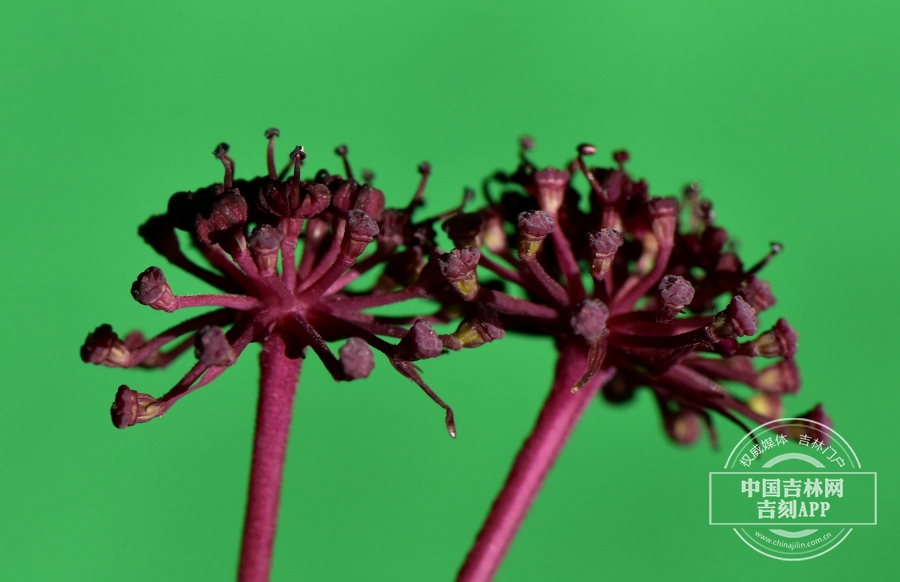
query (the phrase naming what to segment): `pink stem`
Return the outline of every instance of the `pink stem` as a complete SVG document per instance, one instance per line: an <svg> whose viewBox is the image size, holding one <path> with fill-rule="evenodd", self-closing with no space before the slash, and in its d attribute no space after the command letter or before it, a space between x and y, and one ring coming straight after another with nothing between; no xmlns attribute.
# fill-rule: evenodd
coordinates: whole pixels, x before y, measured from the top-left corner
<svg viewBox="0 0 900 582"><path fill-rule="evenodd" d="M267 582L269 579L286 449L292 415L293 403L302 360L288 358L284 352L285 347L283 339L277 334L272 334L265 340L260 358L261 380L249 490L238 580L242 582Z"/></svg>
<svg viewBox="0 0 900 582"><path fill-rule="evenodd" d="M197 295L185 295L175 296L176 305L175 309L191 308L196 307L221 307L239 310L249 311L260 307L260 302L256 298L245 295L223 294L199 294Z"/></svg>
<svg viewBox="0 0 900 582"><path fill-rule="evenodd" d="M557 344L559 355L553 386L531 433L517 455L503 488L496 499L484 524L457 577L457 582L488 582L493 579L517 532L548 474L578 421L602 385L606 383L616 370L611 368L603 369L596 375L577 393L572 393L571 389L585 371L588 361L588 348L582 341L560 340Z"/></svg>

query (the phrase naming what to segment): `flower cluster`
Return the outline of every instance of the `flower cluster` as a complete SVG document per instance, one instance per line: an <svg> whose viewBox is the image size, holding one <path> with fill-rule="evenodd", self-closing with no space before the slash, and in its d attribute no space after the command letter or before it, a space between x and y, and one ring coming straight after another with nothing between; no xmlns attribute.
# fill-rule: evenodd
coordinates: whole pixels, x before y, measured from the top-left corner
<svg viewBox="0 0 900 582"><path fill-rule="evenodd" d="M756 275L782 248L776 243L760 262L747 268L731 249L727 231L714 223L711 203L701 197L696 183L686 188L683 198L650 196L647 181L633 179L624 168L629 156L624 150L614 153L614 168L587 167L586 158L597 151L592 145L581 145L567 170L536 167L527 156L533 144L527 139L522 142L519 167L512 173L498 172L483 184L488 204L477 212L456 214L442 224L457 248L439 258L441 272L464 300L501 315L499 325L508 331L550 335L559 340L580 341L588 351L586 367L571 391L584 387L603 368L615 371L601 392L609 402L626 402L638 387L649 387L656 396L666 433L677 443L689 444L697 440L702 419L716 442L709 411L723 415L749 431L739 415L761 424L782 415L781 396L798 392L801 380L794 360L798 335L784 318L752 340L740 341L757 335L757 314L776 303L769 284ZM754 396L744 400L724 389L723 379L753 388ZM573 175L580 172L589 183L588 205L573 185ZM831 424L820 405L805 415L812 420ZM754 364L754 357L775 358L777 362L758 370ZM499 196L490 191L499 184L503 191Z"/></svg>
<svg viewBox="0 0 900 582"><path fill-rule="evenodd" d="M492 313L479 306L467 305L454 293L441 274L433 224L461 212L462 207L416 223L412 214L421 205L431 166L420 164L421 181L411 201L403 208L386 208L384 194L372 186L372 173L365 172L363 185L354 180L344 145L335 150L343 159L346 177L319 171L312 180L301 180L301 168L306 154L301 146L292 151L289 164L278 173L273 148L279 130L268 129L267 175L250 180L235 179L235 165L223 143L213 153L224 165L224 181L194 192L178 192L170 198L166 214L151 217L138 231L145 241L166 260L219 290L219 294L177 295L158 266L141 272L131 289L135 301L166 313L187 308L214 308L169 328L151 339L136 331L121 339L109 325L102 325L88 335L80 353L84 362L119 367L163 367L193 346L197 362L169 392L158 398L120 386L111 410L114 424L120 429L164 415L180 398L214 380L238 359L251 342L261 342L274 334L282 338L286 356L299 359L311 347L336 381L366 378L374 366L372 348L385 354L395 369L419 386L446 411L446 428L453 437L456 433L452 409L425 384L414 362L440 355L443 350L477 346L504 335ZM423 317L391 317L368 314L365 310L416 298L432 298L443 307ZM448 321L457 314L468 314L454 334L437 334L431 323ZM348 286L374 268L383 268L368 289L348 291ZM210 265L197 264L184 253L180 230ZM335 356L327 342L345 341Z"/></svg>

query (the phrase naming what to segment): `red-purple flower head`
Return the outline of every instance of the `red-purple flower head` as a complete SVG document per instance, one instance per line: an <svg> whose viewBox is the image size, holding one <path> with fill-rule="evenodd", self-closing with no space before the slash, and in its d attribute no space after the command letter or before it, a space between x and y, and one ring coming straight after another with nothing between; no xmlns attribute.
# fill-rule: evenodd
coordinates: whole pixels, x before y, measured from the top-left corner
<svg viewBox="0 0 900 582"><path fill-rule="evenodd" d="M699 419L712 429L709 411L717 412L745 427L738 415L763 424L781 413L780 395L797 392L800 383L796 365L797 334L784 318L757 336L757 314L776 302L768 283L757 278L758 271L782 249L776 244L764 259L748 269L729 248L727 231L714 225L711 203L702 199L695 183L688 188L683 199L651 196L647 182L633 179L624 168L629 156L623 151L614 153L615 168L588 167L584 159L597 149L583 144L567 170L539 169L524 155L534 146L530 141L520 150L521 164L513 174L498 173L484 185L489 205L475 214L455 216L447 231L457 231L467 215L466 244L441 257L441 273L465 301L500 314L500 325L508 331L550 334L559 340L579 340L588 352L587 366L572 391L580 389L604 367L616 371L604 390L609 401L624 401L641 385L652 389L659 403L666 432L677 443L688 444L697 439ZM741 399L725 390L722 380L743 383L758 392L752 399ZM589 183L587 211L571 181L574 172L581 172ZM777 363L757 370L754 357L775 358ZM490 193L490 185L498 183L505 188L499 199ZM525 293L507 294L502 290L505 285L518 285ZM494 220L491 233L487 232L488 219Z"/></svg>
<svg viewBox="0 0 900 582"><path fill-rule="evenodd" d="M138 232L165 259L217 289L217 294L181 295L171 288L162 269L154 266L142 272L132 286L132 295L139 303L169 313L188 308L213 308L175 325L150 340L136 332L121 340L108 324L89 334L80 354L85 362L120 367L163 367L193 346L196 362L176 386L159 399L121 386L112 408L113 423L120 429L164 415L178 399L212 381L238 359L251 342L260 342L272 334L281 336L287 356L299 359L311 347L337 381L367 378L374 365L372 348L386 354L393 367L420 387L446 411L447 430L456 436L452 410L426 385L413 361L436 357L445 350L476 346L504 335L494 312L466 304L455 291L477 293L475 274L479 250L456 250L446 255L435 244L433 223L460 215L462 207L417 223L412 213L421 205L431 165L420 165L421 181L411 201L404 208L386 209L384 193L372 186L373 175L367 171L365 185L355 182L344 145L336 150L345 163L346 177L319 171L311 181L300 178L306 153L301 146L294 149L287 166L279 173L275 164L274 142L279 130L268 129L267 175L249 180L237 180L227 144L220 144L213 153L224 166L224 182L195 191L173 194L166 213L149 219ZM374 316L367 309L423 297L435 299L441 306L435 313L404 317ZM431 325L459 314L466 316L455 334L439 335ZM382 269L373 287L363 291L348 291L348 286L372 269ZM184 238L205 258L208 265L197 264L181 249ZM344 341L336 356L327 342ZM480 237L466 241L480 245ZM468 231L480 231L480 223Z"/></svg>

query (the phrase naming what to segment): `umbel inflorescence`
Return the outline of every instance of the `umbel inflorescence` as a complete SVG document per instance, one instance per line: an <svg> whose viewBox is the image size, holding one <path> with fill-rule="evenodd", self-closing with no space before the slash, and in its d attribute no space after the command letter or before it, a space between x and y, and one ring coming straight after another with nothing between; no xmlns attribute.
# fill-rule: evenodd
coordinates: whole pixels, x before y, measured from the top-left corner
<svg viewBox="0 0 900 582"><path fill-rule="evenodd" d="M151 217L138 232L163 258L219 290L216 294L178 295L168 284L162 269L153 266L140 273L130 292L139 303L168 313L188 308L214 308L167 329L150 340L138 331L121 338L106 324L89 334L80 354L85 362L120 367L163 367L193 346L196 362L173 388L159 398L121 386L111 410L114 424L120 429L164 415L180 398L214 380L238 359L250 343L278 335L289 358L302 358L309 347L316 353L335 380L353 380L367 377L375 365L371 347L385 354L395 369L421 387L445 412L446 427L452 437L457 435L452 410L424 383L414 362L439 355L443 350L477 346L504 335L489 312L462 303L441 275L436 260L439 255L433 225L461 209L416 222L412 214L421 205L431 166L420 164L421 179L412 199L402 208L386 208L384 193L370 185L371 173L362 185L355 180L343 145L336 150L344 161L346 177L319 171L312 180L301 180L301 168L307 153L299 146L291 153L289 166L278 173L273 146L279 130L268 129L267 175L250 180L234 179L235 165L224 142L213 153L224 164L224 181L194 192L178 192L170 198L166 213ZM419 317L370 316L365 310L425 296L433 298L445 308ZM468 314L455 334L437 334L431 323L448 321L449 314ZM197 265L183 252L177 230L186 233L189 242L204 256L210 266ZM373 269L381 270L370 289L349 292L346 287ZM327 342L344 341L336 356Z"/></svg>
<svg viewBox="0 0 900 582"><path fill-rule="evenodd" d="M669 437L685 445L697 439L700 419L712 429L710 411L716 412L747 428L739 415L761 424L782 415L781 395L796 393L801 384L795 360L797 334L784 318L754 339L740 340L757 335L757 314L776 303L769 283L757 277L761 270L782 248L775 242L766 256L748 268L730 248L728 232L714 223L711 203L701 197L697 183L686 188L682 198L650 196L648 182L633 179L624 168L629 156L624 150L614 153L615 168L588 167L585 159L596 151L592 145L581 145L567 170L535 167L526 155L532 144L527 138L520 149L521 165L512 173L498 172L484 183L488 203L477 212L452 216L443 226L458 247L441 259L442 270L464 299L499 312L505 330L577 340L587 351L587 364L571 388L579 391L603 367L614 371L602 390L609 402L623 402L641 385L653 389ZM744 384L757 392L749 400L736 397L722 386L723 380ZM579 172L589 185L587 210L572 181ZM773 358L776 362L759 370L753 363L754 357ZM809 413L820 420L824 414L819 406ZM521 291L511 295L496 290L517 287ZM500 195L490 193L497 185L503 189ZM490 283L480 286L479 274Z"/></svg>
<svg viewBox="0 0 900 582"><path fill-rule="evenodd" d="M442 271L464 300L499 312L505 331L553 336L558 355L553 385L533 428L520 451L458 575L457 582L487 582L492 579L543 482L585 409L598 391L610 402L626 402L639 387L651 388L660 409L664 430L677 444L695 443L704 421L715 444L711 412L720 414L747 428L743 417L759 424L782 416L781 395L795 393L801 385L796 364L797 334L783 318L771 329L757 335L757 314L776 303L769 284L756 276L782 247L776 243L765 258L747 268L731 249L727 231L715 225L710 202L702 199L695 184L686 189L683 198L650 196L648 183L634 179L624 170L629 154L616 151L614 168L588 167L585 158L597 152L592 145L582 144L566 170L536 167L526 155L534 144L527 138L521 143L519 167L512 173L499 172L484 183L488 204L476 213L454 215L443 226L458 248L440 258ZM724 380L750 387L756 394L746 399L726 389ZM574 186L573 177L580 172L588 183L587 201ZM820 405L805 416L830 425ZM753 364L756 357L775 358L775 363L760 369ZM490 192L498 184L504 189L499 196Z"/></svg>

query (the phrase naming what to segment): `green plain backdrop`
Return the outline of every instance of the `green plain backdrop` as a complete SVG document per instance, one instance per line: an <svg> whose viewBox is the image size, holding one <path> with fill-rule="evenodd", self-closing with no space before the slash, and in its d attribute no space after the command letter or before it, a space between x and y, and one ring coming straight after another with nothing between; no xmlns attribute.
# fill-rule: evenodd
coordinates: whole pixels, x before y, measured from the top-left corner
<svg viewBox="0 0 900 582"><path fill-rule="evenodd" d="M685 579L888 579L898 568L897 360L898 202L900 11L895 2L509 2L182 2L170 4L48 1L5 5L0 30L0 166L3 178L2 401L0 412L0 578L7 580L229 580L236 569L255 408L256 363L249 353L220 379L180 402L164 419L119 432L111 426L107 410L119 383L160 395L187 369L184 361L163 372L125 371L83 365L77 355L86 333L105 321L122 330L160 331L176 317L146 309L129 298L129 285L144 268L161 262L135 235L139 223L164 209L169 193L221 180L221 165L209 154L218 141L229 141L240 177L264 172L264 128L281 128L280 155L302 143L310 154L308 167L340 168L332 148L347 142L356 169L372 168L391 205L405 203L416 185L418 162L432 162L428 209L445 209L492 170L514 167L517 137L534 135L538 163L563 165L582 141L594 142L602 154L628 147L633 174L648 178L654 194L674 194L689 180L700 180L747 262L761 257L774 239L787 249L765 271L780 301L763 325L784 314L799 332L803 390L785 403L790 414L822 402L867 469L879 473L879 526L858 528L838 549L809 562L783 563L756 554L727 529L707 526L707 473L720 469L741 432L719 418L722 448L713 452L706 438L687 450L668 444L648 392L622 409L597 402L579 425L501 569L497 581ZM456 410L460 438L453 442L444 432L441 411L381 359L369 380L336 385L313 356L303 370L288 455L273 580L451 581L548 389L554 356L549 342L509 337L500 342L422 363L426 379ZM175 292L202 292L197 281L168 269Z"/></svg>

